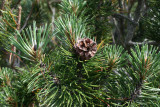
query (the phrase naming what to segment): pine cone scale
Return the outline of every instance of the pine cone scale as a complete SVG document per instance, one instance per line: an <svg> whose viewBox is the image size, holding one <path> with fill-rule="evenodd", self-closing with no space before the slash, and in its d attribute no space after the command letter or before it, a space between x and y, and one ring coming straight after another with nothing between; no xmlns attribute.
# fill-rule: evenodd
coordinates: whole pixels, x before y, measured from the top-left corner
<svg viewBox="0 0 160 107"><path fill-rule="evenodd" d="M76 54L78 54L79 55L81 60L88 60L93 57L94 57L95 53L96 55L97 50L97 46L96 41L95 43L92 39L88 38L81 38L83 39L78 39L75 45L74 44L74 48L76 52Z"/></svg>

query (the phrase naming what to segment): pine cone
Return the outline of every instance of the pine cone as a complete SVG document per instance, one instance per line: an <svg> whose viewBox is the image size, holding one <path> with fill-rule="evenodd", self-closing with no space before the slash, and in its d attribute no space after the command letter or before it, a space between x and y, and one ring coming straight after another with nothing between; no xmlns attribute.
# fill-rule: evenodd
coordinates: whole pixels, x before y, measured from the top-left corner
<svg viewBox="0 0 160 107"><path fill-rule="evenodd" d="M97 46L96 41L95 43L92 39L86 38L82 38L84 39L78 39L75 45L74 44L74 48L76 52L80 57L81 60L88 60L94 56L97 51Z"/></svg>

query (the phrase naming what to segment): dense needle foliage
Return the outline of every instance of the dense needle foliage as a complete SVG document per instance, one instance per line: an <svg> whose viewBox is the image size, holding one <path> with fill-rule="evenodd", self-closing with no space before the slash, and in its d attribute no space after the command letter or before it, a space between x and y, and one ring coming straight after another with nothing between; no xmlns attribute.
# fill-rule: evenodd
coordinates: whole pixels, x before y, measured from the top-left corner
<svg viewBox="0 0 160 107"><path fill-rule="evenodd" d="M104 33L108 35L110 30L108 27L108 31L102 28L111 26L106 23L102 27L100 26L106 19L101 20L100 13L95 13L96 17L87 14L94 13L93 3L88 4L89 0L63 0L60 4L60 12L54 24L56 26L53 30L52 25L43 24L41 25L39 21L37 26L35 21L33 21L33 25L21 30L16 28L15 16L8 11L3 11L2 21L0 24L0 36L4 35L8 41L5 49L15 55L15 58L19 59L23 65L18 67L2 67L0 70L0 106L9 107L86 107L90 107L129 106L133 107L140 106L146 106L150 107L154 106L158 107L160 103L159 84L160 71L159 62L160 55L159 48L154 46L145 44L140 46L136 45L131 48L129 53L121 46L107 44L105 40L96 39L100 33L100 38ZM105 6L112 6L113 1L107 1L103 0L99 10L105 10ZM52 49L52 40L55 36L58 44ZM113 13L105 13L101 16L108 16ZM114 8L108 7L107 10L111 12ZM14 51L11 47L16 48L19 52ZM5 23L9 21L13 23L7 24ZM86 8L90 6L90 10ZM82 56L87 58L82 59Z"/></svg>

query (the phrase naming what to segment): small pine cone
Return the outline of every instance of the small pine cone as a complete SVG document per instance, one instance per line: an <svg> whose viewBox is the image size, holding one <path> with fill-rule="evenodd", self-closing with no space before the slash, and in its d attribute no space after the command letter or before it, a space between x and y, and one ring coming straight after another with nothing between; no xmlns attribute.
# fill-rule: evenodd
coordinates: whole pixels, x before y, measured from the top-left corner
<svg viewBox="0 0 160 107"><path fill-rule="evenodd" d="M94 56L97 51L97 46L96 41L95 43L92 39L86 38L82 38L84 39L78 39L75 45L74 44L74 48L77 54L79 54L81 60L88 60Z"/></svg>

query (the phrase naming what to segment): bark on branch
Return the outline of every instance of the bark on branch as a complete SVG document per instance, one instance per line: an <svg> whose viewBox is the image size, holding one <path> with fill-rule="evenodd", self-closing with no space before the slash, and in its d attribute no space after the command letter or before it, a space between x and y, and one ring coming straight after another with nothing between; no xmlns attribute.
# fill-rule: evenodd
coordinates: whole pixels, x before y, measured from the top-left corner
<svg viewBox="0 0 160 107"><path fill-rule="evenodd" d="M22 7L19 5L18 8L18 17L17 26L17 30L20 30L21 18Z"/></svg>
<svg viewBox="0 0 160 107"><path fill-rule="evenodd" d="M136 25L131 23L132 22L128 22L127 30L127 34L125 38L125 43L127 46L130 41L131 43L136 27ZM136 8L136 11L134 13L134 22L138 23L141 17L141 13L143 8L144 8L145 0L138 0L138 4Z"/></svg>
<svg viewBox="0 0 160 107"><path fill-rule="evenodd" d="M131 98L128 100L132 102L133 101L141 94L141 89L143 84L143 80L141 78L138 84L137 84L135 89L133 93L131 94Z"/></svg>
<svg viewBox="0 0 160 107"><path fill-rule="evenodd" d="M14 68L14 66L19 66L20 63L20 60L16 56L15 54L12 54L12 53L10 54L9 62L12 68L13 67ZM20 5L18 6L18 19L17 19L17 30L20 30L20 24L21 24L21 12L22 12L22 7ZM12 46L12 49L16 53L16 47L15 46ZM15 36L16 39L18 38ZM17 61L16 61L16 58L17 58ZM12 59L14 60L12 61ZM17 63L16 63L17 62Z"/></svg>
<svg viewBox="0 0 160 107"><path fill-rule="evenodd" d="M112 15L113 17L117 18L121 18L125 19L129 21L133 24L138 25L138 23L128 17L123 15L123 14L116 13Z"/></svg>
<svg viewBox="0 0 160 107"><path fill-rule="evenodd" d="M156 45L156 46L160 45L160 43L153 41L149 41L137 42L130 41L128 44L130 46L137 45L141 46L145 44L152 45Z"/></svg>

